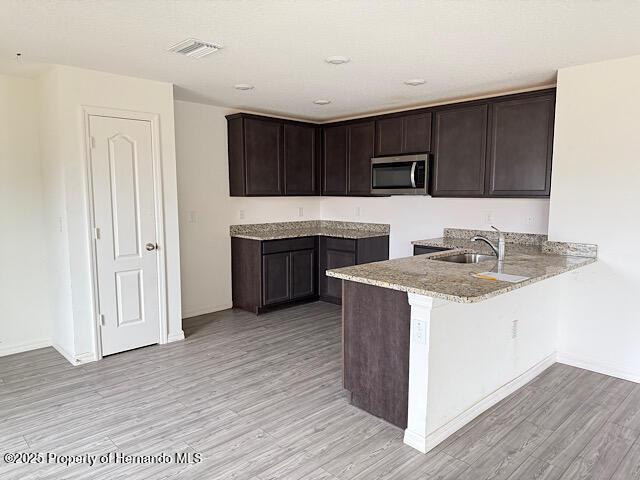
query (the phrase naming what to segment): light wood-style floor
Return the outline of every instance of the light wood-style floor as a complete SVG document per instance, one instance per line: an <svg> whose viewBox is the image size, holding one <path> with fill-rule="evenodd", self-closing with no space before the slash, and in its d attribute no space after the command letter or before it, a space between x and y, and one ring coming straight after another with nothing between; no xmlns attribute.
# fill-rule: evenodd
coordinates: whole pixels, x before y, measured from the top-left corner
<svg viewBox="0 0 640 480"><path fill-rule="evenodd" d="M0 358L0 452L53 452L59 455L123 453L134 455L200 453L203 459L199 464L115 464L69 467L49 464L13 465L0 461L0 479L258 479L361 480L387 479L524 480L589 479L640 480L640 385L558 364L481 416L426 456L402 444L402 431L350 405L341 387L340 309L330 304L314 303L256 317L240 311L226 311L185 321L186 341L163 346L154 346L109 357L100 362L74 368L52 348Z"/></svg>

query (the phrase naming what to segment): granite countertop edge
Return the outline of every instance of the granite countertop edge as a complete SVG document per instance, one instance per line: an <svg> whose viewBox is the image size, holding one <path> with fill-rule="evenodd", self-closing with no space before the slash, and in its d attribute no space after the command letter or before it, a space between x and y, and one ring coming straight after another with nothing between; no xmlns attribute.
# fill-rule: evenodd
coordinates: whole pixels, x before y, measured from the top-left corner
<svg viewBox="0 0 640 480"><path fill-rule="evenodd" d="M304 237L309 236L324 236L349 239L358 239L388 236L390 231L390 224L322 220L306 220L304 221L278 222L254 224L230 225L230 237L262 241Z"/></svg>
<svg viewBox="0 0 640 480"><path fill-rule="evenodd" d="M319 230L299 231L291 231L271 232L262 234L256 233L233 233L229 236L233 238L238 238L263 241L305 237L310 236L325 236L337 238L354 239L369 238L376 237L389 236L389 233L344 229L346 230L336 230L328 231L320 229Z"/></svg>
<svg viewBox="0 0 640 480"><path fill-rule="evenodd" d="M596 262L598 258L582 257L583 262L565 266L562 270L532 277L526 280L516 283L501 282L505 286L496 290L475 296L462 296L407 286L399 283L387 282L364 276L353 275L337 272L334 270L327 270L326 275L334 278L381 287L404 292L417 294L458 303L468 304L477 303L518 289L562 274ZM473 253L474 250L466 248L455 248L444 252L440 252L422 256L429 259L434 257L465 253Z"/></svg>

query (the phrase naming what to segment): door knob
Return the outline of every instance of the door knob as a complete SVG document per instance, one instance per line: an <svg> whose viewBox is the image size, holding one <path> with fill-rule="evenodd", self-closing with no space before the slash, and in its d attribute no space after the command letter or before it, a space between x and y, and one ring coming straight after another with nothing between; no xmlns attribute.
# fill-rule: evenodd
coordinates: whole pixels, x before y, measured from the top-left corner
<svg viewBox="0 0 640 480"><path fill-rule="evenodd" d="M152 251L156 249L157 249L157 245L154 243L147 243L145 246L146 250L148 251Z"/></svg>

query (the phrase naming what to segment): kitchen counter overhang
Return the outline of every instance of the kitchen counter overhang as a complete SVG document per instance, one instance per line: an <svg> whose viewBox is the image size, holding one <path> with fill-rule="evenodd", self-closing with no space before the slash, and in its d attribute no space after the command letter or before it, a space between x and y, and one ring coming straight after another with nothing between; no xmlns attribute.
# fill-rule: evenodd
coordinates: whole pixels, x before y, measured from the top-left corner
<svg viewBox="0 0 640 480"><path fill-rule="evenodd" d="M498 272L498 259L471 264L461 264L439 261L438 258L460 253L475 253L479 249L457 248L443 252L396 259L338 269L328 270L325 275L332 277L450 301L460 303L473 303L482 301L564 273L595 262L597 258L589 257L569 256L545 253L540 245L528 245L508 244L505 259L502 266L502 273L521 276L528 278L517 283L479 278L473 275L485 272Z"/></svg>

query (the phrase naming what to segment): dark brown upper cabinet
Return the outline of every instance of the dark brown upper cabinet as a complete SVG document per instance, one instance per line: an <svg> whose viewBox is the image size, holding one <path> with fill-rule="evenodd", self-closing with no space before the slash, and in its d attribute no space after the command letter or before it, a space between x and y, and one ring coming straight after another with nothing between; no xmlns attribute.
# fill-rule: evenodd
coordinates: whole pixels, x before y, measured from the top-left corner
<svg viewBox="0 0 640 480"><path fill-rule="evenodd" d="M387 117L376 120L376 133L375 156L397 155L415 153L422 153L429 152L431 148L431 128L432 116L431 112L423 112L418 113Z"/></svg>
<svg viewBox="0 0 640 480"><path fill-rule="evenodd" d="M228 115L229 183L231 196L317 195L319 191L318 186L318 168L319 170L317 135L318 128L313 125L286 121L274 118L243 114Z"/></svg>
<svg viewBox="0 0 640 480"><path fill-rule="evenodd" d="M553 92L542 96L538 95L510 100L492 102L490 113L490 134L488 144L489 151L487 162L488 173L486 186L488 195L512 197L517 196L549 196L550 189L555 99Z"/></svg>
<svg viewBox="0 0 640 480"><path fill-rule="evenodd" d="M388 156L417 153L430 153L432 163L429 175L432 196L440 197L548 197L550 191L555 93L555 88L539 91L484 99L424 109L321 125L241 113L228 116L229 166L230 192L232 196L275 196L292 195L369 196L371 179L370 158L377 156Z"/></svg>
<svg viewBox="0 0 640 480"><path fill-rule="evenodd" d="M330 195L343 196L347 194L347 168L348 146L348 131L347 127L342 125L331 127L325 127L323 130L323 151L322 174L322 195Z"/></svg>
<svg viewBox="0 0 640 480"><path fill-rule="evenodd" d="M246 172L246 195L279 195L283 193L282 144L282 123L278 121L249 118L245 118L244 123L244 149Z"/></svg>
<svg viewBox="0 0 640 480"><path fill-rule="evenodd" d="M323 168L322 195L342 196L346 195L355 196L370 196L370 165L371 159L374 155L375 131L375 121L366 121L325 127L323 138Z"/></svg>
<svg viewBox="0 0 640 480"><path fill-rule="evenodd" d="M372 121L368 122L353 124L348 126L348 184L347 194L353 196L366 196L371 195L371 159L374 155L375 131L375 123Z"/></svg>
<svg viewBox="0 0 640 480"><path fill-rule="evenodd" d="M432 186L432 195L457 197L472 196L483 196L485 191L485 168L488 110L487 103L477 105L464 105L435 111Z"/></svg>
<svg viewBox="0 0 640 480"><path fill-rule="evenodd" d="M307 125L284 123L284 161L285 195L319 195L319 179L318 128Z"/></svg>

